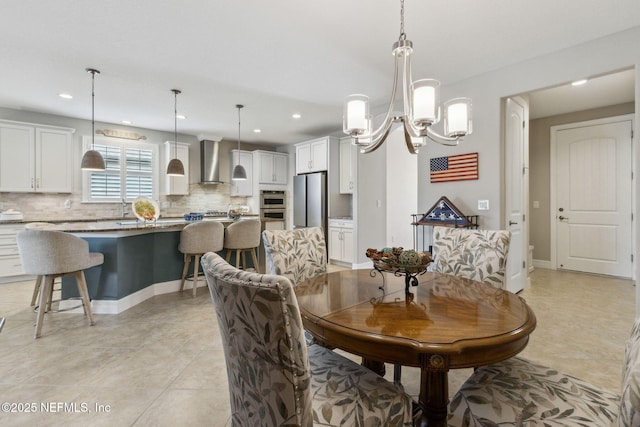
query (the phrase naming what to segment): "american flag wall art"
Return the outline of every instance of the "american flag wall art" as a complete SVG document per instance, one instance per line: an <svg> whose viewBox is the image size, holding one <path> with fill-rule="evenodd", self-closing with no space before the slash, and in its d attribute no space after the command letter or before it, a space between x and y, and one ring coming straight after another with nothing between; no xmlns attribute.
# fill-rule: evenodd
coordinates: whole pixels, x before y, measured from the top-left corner
<svg viewBox="0 0 640 427"><path fill-rule="evenodd" d="M478 153L473 153L435 158L430 159L430 183L470 180L478 180Z"/></svg>

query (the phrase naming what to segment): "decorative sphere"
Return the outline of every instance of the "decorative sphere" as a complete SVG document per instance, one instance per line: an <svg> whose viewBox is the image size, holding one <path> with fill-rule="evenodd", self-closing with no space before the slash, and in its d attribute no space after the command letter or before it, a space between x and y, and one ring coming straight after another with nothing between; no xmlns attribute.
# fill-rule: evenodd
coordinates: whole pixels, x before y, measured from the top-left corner
<svg viewBox="0 0 640 427"><path fill-rule="evenodd" d="M399 256L398 260L399 260L400 264L407 266L415 266L420 265L420 254L414 250L407 250L402 252Z"/></svg>
<svg viewBox="0 0 640 427"><path fill-rule="evenodd" d="M388 247L386 247L382 249L382 251L385 255L392 254L392 248Z"/></svg>

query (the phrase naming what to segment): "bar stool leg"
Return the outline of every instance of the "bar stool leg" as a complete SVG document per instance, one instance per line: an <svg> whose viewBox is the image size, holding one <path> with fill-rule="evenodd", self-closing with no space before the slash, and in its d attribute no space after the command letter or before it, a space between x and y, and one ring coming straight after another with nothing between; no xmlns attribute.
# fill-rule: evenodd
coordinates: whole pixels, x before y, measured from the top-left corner
<svg viewBox="0 0 640 427"><path fill-rule="evenodd" d="M40 291L42 280L42 276L38 275L36 278L34 289L31 301L31 306L35 306L39 291Z"/></svg>
<svg viewBox="0 0 640 427"><path fill-rule="evenodd" d="M91 326L95 324L93 318L90 304L90 300L85 278L84 271L81 270L74 273L76 280L78 291L82 299L83 304L83 308L85 313L89 319L89 325Z"/></svg>
<svg viewBox="0 0 640 427"><path fill-rule="evenodd" d="M42 289L40 291L39 306L36 321L35 334L35 338L39 338L41 335L41 331L42 327L47 304L51 294L50 289L52 288L53 284L54 277L50 275L47 275L43 277Z"/></svg>
<svg viewBox="0 0 640 427"><path fill-rule="evenodd" d="M194 272L193 282L192 297L196 297L197 288L198 280L199 266L200 254L196 254L195 256L194 267L193 266Z"/></svg>
<svg viewBox="0 0 640 427"><path fill-rule="evenodd" d="M255 272L258 273L259 273L258 262L256 253L255 248L251 248L251 254Z"/></svg>
<svg viewBox="0 0 640 427"><path fill-rule="evenodd" d="M184 288L184 285L191 259L191 255L189 254L185 254L184 257L184 264L181 281L180 288L180 292L182 292Z"/></svg>

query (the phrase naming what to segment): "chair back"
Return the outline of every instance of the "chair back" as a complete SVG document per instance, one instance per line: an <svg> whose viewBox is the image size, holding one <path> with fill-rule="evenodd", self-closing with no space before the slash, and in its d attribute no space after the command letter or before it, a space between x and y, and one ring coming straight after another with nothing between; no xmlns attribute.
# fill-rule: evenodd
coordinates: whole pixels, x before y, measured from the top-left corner
<svg viewBox="0 0 640 427"><path fill-rule="evenodd" d="M199 221L185 226L182 230L180 236L180 240L178 248L181 253L188 254L203 254L207 252L213 252L222 251L224 244L224 227L222 223L215 221Z"/></svg>
<svg viewBox="0 0 640 427"><path fill-rule="evenodd" d="M39 229L26 229L17 233L17 241L22 265L25 273L31 275L50 275L68 273L85 269L93 265L90 258L88 242L74 235L59 231Z"/></svg>
<svg viewBox="0 0 640 427"><path fill-rule="evenodd" d="M312 425L310 382L310 371L307 347L304 340L302 321L292 284L286 277L253 273L234 268L216 254L211 252L204 255L201 262L215 308L226 360L233 426L280 425Z"/></svg>
<svg viewBox="0 0 640 427"><path fill-rule="evenodd" d="M254 248L260 246L260 237L261 223L259 219L251 220L242 220L234 222L225 228L224 246L228 249L239 249Z"/></svg>
<svg viewBox="0 0 640 427"><path fill-rule="evenodd" d="M321 227L310 227L291 230L263 230L262 235L263 242L265 249L267 271L271 274L282 275L289 278L294 285L327 271L327 254L325 238Z"/></svg>
<svg viewBox="0 0 640 427"><path fill-rule="evenodd" d="M511 233L505 230L494 231L490 230L477 230L436 226L434 227L432 255L434 260L431 269L434 271L467 278L504 289L508 253Z"/></svg>

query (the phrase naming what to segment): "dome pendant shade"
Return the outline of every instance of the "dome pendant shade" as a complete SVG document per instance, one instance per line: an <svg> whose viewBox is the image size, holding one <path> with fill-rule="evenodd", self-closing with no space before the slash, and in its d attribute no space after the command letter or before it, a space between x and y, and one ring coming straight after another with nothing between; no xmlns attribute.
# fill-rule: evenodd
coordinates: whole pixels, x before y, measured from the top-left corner
<svg viewBox="0 0 640 427"><path fill-rule="evenodd" d="M85 170L96 171L105 171L106 167L104 159L101 154L97 151L92 149L85 152L82 158L81 165L81 169Z"/></svg>
<svg viewBox="0 0 640 427"><path fill-rule="evenodd" d="M173 158L168 164L166 174L169 176L184 176L185 172L183 163L178 159L177 158Z"/></svg>
<svg viewBox="0 0 640 427"><path fill-rule="evenodd" d="M246 170L245 169L241 164L238 164L234 167L232 175L232 180L246 180L247 178Z"/></svg>

